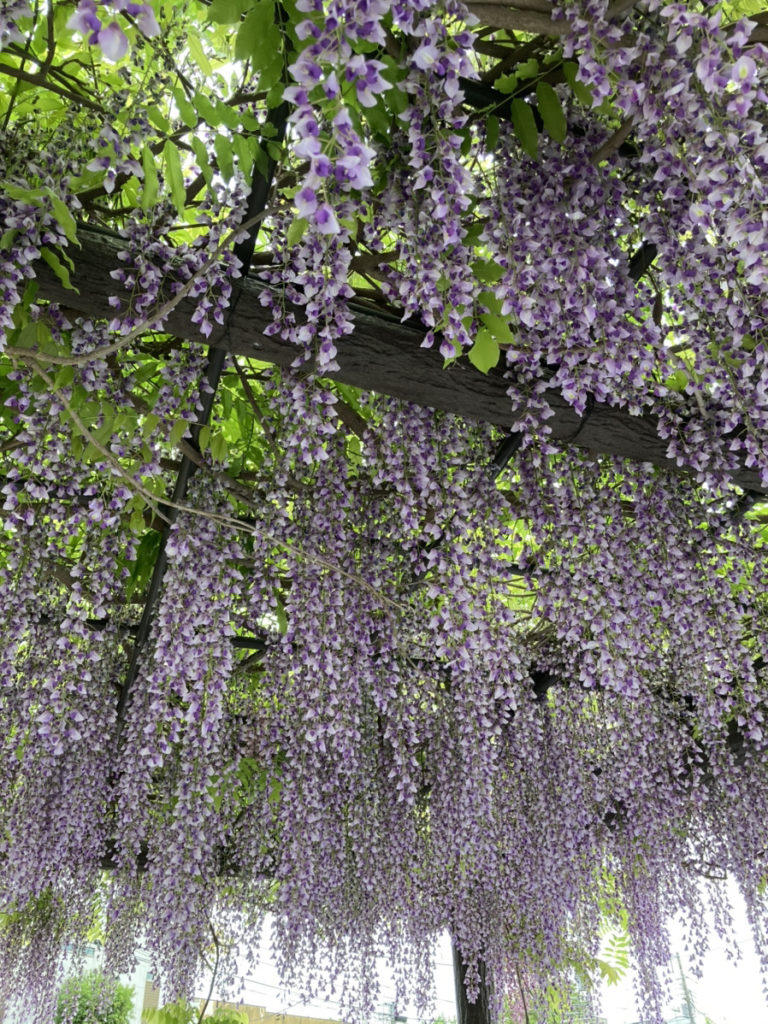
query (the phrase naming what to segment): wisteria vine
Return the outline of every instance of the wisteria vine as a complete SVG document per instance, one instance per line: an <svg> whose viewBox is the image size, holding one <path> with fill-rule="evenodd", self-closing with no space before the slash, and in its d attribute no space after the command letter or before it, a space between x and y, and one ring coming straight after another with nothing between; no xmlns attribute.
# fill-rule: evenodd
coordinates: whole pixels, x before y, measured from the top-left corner
<svg viewBox="0 0 768 1024"><path fill-rule="evenodd" d="M565 995L599 966L604 929L627 932L644 1020L660 1021L672 915L688 921L698 964L706 951L705 909L728 930L727 877L737 880L768 975L765 893L768 874L768 583L764 523L768 468L766 47L761 22L737 17L728 4L565 0L549 8L437 0L300 0L292 5L218 0L177 14L156 4L83 0L66 14L0 1L0 317L3 505L0 588L0 1005L45 1021L64 971L98 924L109 971L127 970L140 943L148 949L166 1001L193 993L213 942L218 983L236 992L238 965L254 954L265 915L274 914L274 952L285 983L338 1000L346 1020L366 1020L378 1003L377 961L391 961L401 1001L428 1008L435 936L450 933L470 999L495 995L494 1012L548 1014L554 989ZM515 443L510 463L493 457L501 439L496 427L350 387L343 357L362 315L410 323L458 376L471 364L503 379ZM580 449L580 432L596 408L624 409L667 444L665 466ZM83 240L96 235L114 258L104 309L71 287ZM231 330L249 301L267 311L266 337L286 343L278 371ZM552 441L554 393L580 418L567 444ZM244 224L253 172L274 180L265 210ZM201 340L230 349L213 401ZM232 245L259 232L251 267L241 265ZM763 489L744 494L731 477L746 466ZM161 549L164 569L156 604L145 597ZM290 111L284 141L271 117L281 103ZM214 404L211 423L198 423L203 395ZM182 457L198 475L181 489Z"/></svg>

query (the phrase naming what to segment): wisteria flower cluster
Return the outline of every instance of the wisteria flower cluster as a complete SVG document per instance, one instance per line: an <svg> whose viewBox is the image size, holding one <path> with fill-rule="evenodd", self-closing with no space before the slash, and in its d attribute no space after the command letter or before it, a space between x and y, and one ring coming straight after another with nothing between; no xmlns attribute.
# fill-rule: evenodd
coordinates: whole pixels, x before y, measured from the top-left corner
<svg viewBox="0 0 768 1024"><path fill-rule="evenodd" d="M666 295L676 311L661 326L674 334L675 348L687 351L684 359L667 358L666 374L685 373L687 395L695 398L700 415L669 402L658 403L664 433L670 440L670 454L701 471L731 469L739 456L766 475L765 447L759 440L765 429L765 308L762 296L768 265L765 125L758 111L767 101L766 46L752 41L753 23L745 19L726 27L720 11L710 14L694 11L684 4L653 4L642 21L607 22L605 4L563 4L562 13L573 27L565 51L578 56L580 79L591 89L595 104L611 96L622 116L634 124L639 166L653 168L653 174L643 176L638 205L649 210L642 228L644 238L658 248L654 277L658 295ZM684 313L684 327L675 319Z"/></svg>
<svg viewBox="0 0 768 1024"><path fill-rule="evenodd" d="M114 19L105 24L99 14L105 8L110 8L114 11L134 18L137 26L145 37L150 38L160 35L160 29L150 3L135 3L128 0L97 0L79 0L76 10L67 22L67 27L83 35L90 45L98 45L105 57L115 62L125 57L129 49L129 41L119 22Z"/></svg>
<svg viewBox="0 0 768 1024"><path fill-rule="evenodd" d="M44 1024L67 956L76 957L97 913L103 923L107 969L126 970L141 941L167 999L192 993L213 942L223 985L273 912L275 954L285 983L339 1000L345 1020L369 1018L379 996L376 965L383 955L396 966L398 1002L414 997L426 1011L434 937L449 932L470 998L515 991L544 1020L548 987L573 985L575 964L596 964L605 922L626 932L639 974L642 1019L658 1024L672 915L688 922L695 964L705 954L707 909L725 931L731 914L723 881L732 875L747 902L760 959L768 972L766 853L768 849L768 588L764 520L729 480L746 465L768 486L768 365L766 361L766 55L747 20L726 27L719 9L650 0L631 8L595 0L565 0L552 13L562 42L519 42L536 67L526 79L516 47L454 0L299 0L270 25L281 52L269 55L252 29L270 5L215 5L206 44L170 32L129 109L78 88L85 81L40 57L53 115L22 145L24 91L11 97L0 155L0 336L2 340L0 654L0 1004ZM423 343L453 361L493 330L510 402L500 420L524 436L506 471L493 458L501 437L492 426L346 387L341 341L353 348L357 300L387 307L382 332L401 318L417 321ZM152 38L160 31L149 4L81 0L67 24L116 63L128 54L128 24ZM578 449L589 416L619 407L665 442L665 467ZM67 289L68 304L47 302L43 258L63 291L86 235L115 256L100 315L79 316L92 298ZM208 343L229 347L210 424L203 422ZM582 420L564 445L547 433L556 391ZM251 160L269 197L247 229L248 188L239 169ZM0 44L14 46L28 4L0 4ZM170 144L182 155L172 169L151 194L152 158ZM282 101L290 112L284 147L266 125ZM231 249L262 220L250 265ZM57 122L90 130L56 153ZM469 110L486 89L498 130ZM487 4L482 17L516 18L509 4ZM129 83L135 64L106 69L114 81ZM471 391L479 378L460 364L451 369ZM237 39L234 63L210 40ZM266 347L286 367L281 373L257 359ZM536 128L535 147L524 141L520 117ZM562 131L543 115L549 97Z"/></svg>
<svg viewBox="0 0 768 1024"><path fill-rule="evenodd" d="M0 197L0 215L4 231L0 257L0 352L5 348L8 334L14 326L14 310L21 304L27 284L34 276L33 266L41 259L43 249L68 246L69 240L56 209L56 203L66 204L74 211L79 210L79 201L68 189L74 169L67 155L45 153L37 156L38 162L26 164L27 177L23 178L16 172L15 148L18 142L6 132L0 135L0 166L10 180Z"/></svg>
<svg viewBox="0 0 768 1024"><path fill-rule="evenodd" d="M376 105L377 97L393 88L385 63L364 53L352 53L353 44L385 44L385 18L390 14L397 28L411 36L416 44L405 81L399 86L412 100L398 119L408 126L408 174L394 178L394 189L382 207L401 223L412 206L412 230L406 230L400 253L406 268L389 291L408 317L417 311L430 328L425 345L433 344L436 329L444 332L443 353L452 357L471 344L464 321L473 301L469 254L460 220L470 203L472 182L455 153L459 139L453 132L464 125L458 77L475 73L467 54L474 37L468 30L450 35L430 3L333 3L327 12L320 0L306 0L300 10L323 15L321 24L309 17L298 26L299 35L307 44L290 70L297 84L285 89L285 96L297 109L290 115L298 141L294 151L309 161L309 169L293 199L300 218L307 222L307 233L290 271L284 270L286 278L310 295L317 294L316 268L321 251L335 250L326 263L324 293L339 310L326 316L341 335L350 330L344 304L350 240L343 215L352 220L355 207L349 205L349 193L355 194L358 211L366 204L373 181L370 169L377 150L362 141L348 111L344 89L353 86L356 101L363 109ZM335 349L326 328L318 334L317 355L319 369L332 368ZM438 282L437 259L456 254L448 288ZM313 309L307 309L308 324L301 328L304 345L312 337ZM468 19L464 4L451 3L447 15ZM391 227L386 212L375 220L381 234ZM321 126L330 127L331 147L321 144ZM296 273L297 265L307 263L307 273ZM341 236L329 244L322 236ZM336 71L344 67L341 83ZM282 321L276 302L277 322Z"/></svg>
<svg viewBox="0 0 768 1024"><path fill-rule="evenodd" d="M128 963L134 943L143 936L169 995L190 990L212 922L230 936L257 927L266 908L275 909L277 955L285 976L312 992L338 984L346 1014L356 1019L377 1001L375 961L383 948L405 968L401 987L426 976L433 936L447 927L466 962L469 991L476 994L482 965L502 985L525 956L529 982L567 981L571 944L596 956L602 885L619 890L644 981L648 1019L659 1012L655 966L665 958L665 915L684 911L700 929L701 902L712 875L732 871L754 908L761 906L765 817L753 813L765 790L765 628L765 563L727 500L711 502L702 522L693 484L647 468L641 474L574 455L547 456L530 445L501 491L487 475L492 430L393 402L369 401L361 462L350 464L333 394L300 376L275 377L264 392L268 434L282 440L264 459L254 486L265 498L249 512L252 544L237 543L217 519L226 508L212 479L190 496L200 515L183 514L169 533L167 581L124 720L116 718L115 688L130 626L121 551L132 552L120 512L131 492L118 478L109 490L95 488L73 455L62 415L71 396L30 392L22 372L11 407L23 427L5 495L13 552L4 571L4 756L14 769L3 776L4 893L29 920L40 921L40 900L56 901L46 919L75 941L89 912L95 882L107 858L112 872L107 957L116 969ZM2 977L16 990L51 952L44 931L33 945L6 933ZM240 631L262 638L257 671L241 675L231 638ZM84 545L70 580L51 588L48 567L76 542ZM57 841L46 846L38 830L55 822ZM227 896L216 895L223 872Z"/></svg>

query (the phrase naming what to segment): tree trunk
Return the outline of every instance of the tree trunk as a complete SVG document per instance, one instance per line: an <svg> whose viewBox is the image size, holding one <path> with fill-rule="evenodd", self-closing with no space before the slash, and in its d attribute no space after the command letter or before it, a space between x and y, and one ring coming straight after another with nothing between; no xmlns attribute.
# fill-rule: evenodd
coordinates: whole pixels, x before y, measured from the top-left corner
<svg viewBox="0 0 768 1024"><path fill-rule="evenodd" d="M472 1003L468 1001L465 982L466 976L466 968L460 952L455 945L452 945L457 1011L457 1024L492 1024L491 1005L490 994L485 965L481 960L479 967L480 975L480 984L476 1001Z"/></svg>

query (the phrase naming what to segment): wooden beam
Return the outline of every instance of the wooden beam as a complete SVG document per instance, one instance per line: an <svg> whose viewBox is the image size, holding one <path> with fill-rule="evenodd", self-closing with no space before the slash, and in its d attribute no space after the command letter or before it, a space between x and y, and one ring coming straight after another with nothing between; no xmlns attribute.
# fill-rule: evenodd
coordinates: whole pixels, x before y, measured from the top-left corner
<svg viewBox="0 0 768 1024"><path fill-rule="evenodd" d="M459 414L471 420L489 422L510 430L519 416L506 393L507 385L501 368L484 375L464 361L444 370L442 358L436 350L420 348L425 331L415 324L402 323L395 317L352 302L356 330L337 342L339 371L328 375L342 382L424 406ZM658 436L656 421L651 415L634 416L625 411L595 401L588 415L582 419L555 389L545 394L555 414L549 421L552 441L598 453L624 457L674 469L676 464L667 457L667 443ZM251 357L283 367L290 367L297 351L279 337L263 334L272 317L259 300L265 287L251 278L245 282L237 307L226 332L222 328L206 339L191 320L195 302L183 299L166 320L165 330L194 343L222 347L236 354ZM115 314L107 299L116 294L129 301L109 272L121 266L116 256L120 241L83 228L77 233L82 248L70 251L76 266L70 277L79 294L65 288L46 264L37 264L38 298L59 302L80 314L95 318L109 318ZM757 494L767 493L754 469L743 467L733 474L734 483Z"/></svg>

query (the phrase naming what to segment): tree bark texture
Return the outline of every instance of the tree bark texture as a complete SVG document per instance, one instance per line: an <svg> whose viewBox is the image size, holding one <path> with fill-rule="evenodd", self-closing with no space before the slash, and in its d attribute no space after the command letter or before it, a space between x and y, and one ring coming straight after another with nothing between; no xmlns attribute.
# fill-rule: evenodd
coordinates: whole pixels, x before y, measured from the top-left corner
<svg viewBox="0 0 768 1024"><path fill-rule="evenodd" d="M476 1001L472 1003L468 1001L465 982L466 978L466 966L458 949L452 945L457 1013L457 1024L493 1024L491 1015L490 996L486 975L485 965L480 962L480 983L478 995Z"/></svg>
<svg viewBox="0 0 768 1024"><path fill-rule="evenodd" d="M501 368L484 375L464 361L445 369L439 351L420 348L425 329L359 303L352 303L355 331L337 342L339 370L328 375L342 382L431 408L459 414L471 420L489 422L509 430L523 411L514 408L507 394L507 382ZM559 392L553 389L546 396L555 414L549 421L552 441L599 453L675 468L675 463L667 457L667 443L658 436L655 418L648 414L638 416L596 401L583 418L571 408ZM297 351L278 336L263 334L272 317L260 301L264 286L250 278L244 284L236 310L227 325L205 339L191 320L195 302L184 298L168 316L163 330L194 343L211 345L282 367L290 367ZM40 299L56 301L81 315L106 318L115 315L107 300L115 294L129 301L109 272L119 266L117 241L84 228L77 233L81 244L70 279L80 293L65 288L46 264L40 262L36 268ZM733 474L734 482L749 492L766 493L755 470L744 466Z"/></svg>

